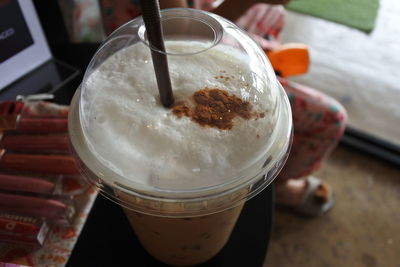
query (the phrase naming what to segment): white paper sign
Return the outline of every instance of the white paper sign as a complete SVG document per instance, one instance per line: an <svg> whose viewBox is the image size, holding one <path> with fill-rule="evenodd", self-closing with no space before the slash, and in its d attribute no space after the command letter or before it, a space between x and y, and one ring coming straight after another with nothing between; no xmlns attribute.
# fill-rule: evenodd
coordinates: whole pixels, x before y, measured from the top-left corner
<svg viewBox="0 0 400 267"><path fill-rule="evenodd" d="M0 90L45 62L51 58L51 53L49 49L39 21L33 4L31 0L0 0Z"/></svg>

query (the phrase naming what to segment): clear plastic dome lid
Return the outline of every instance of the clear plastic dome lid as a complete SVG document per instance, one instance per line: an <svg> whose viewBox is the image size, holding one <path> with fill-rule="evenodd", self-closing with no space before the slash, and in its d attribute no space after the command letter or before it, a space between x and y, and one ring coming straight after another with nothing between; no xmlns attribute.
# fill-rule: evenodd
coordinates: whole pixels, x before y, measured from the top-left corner
<svg viewBox="0 0 400 267"><path fill-rule="evenodd" d="M151 53L162 53L150 45L146 38L146 30L141 17L127 23L111 34L101 46L90 63L81 86L78 115L83 137L78 148L74 146L85 165L104 183L123 190L170 197L177 194L196 193L200 196L206 192L214 192L253 182L255 178L268 172L272 174L264 179L264 186L274 178L288 150L292 125L290 109L287 98L263 50L242 30L232 23L214 14L191 9L170 9L161 11L164 40L175 102L171 108L161 106L152 60Z"/></svg>

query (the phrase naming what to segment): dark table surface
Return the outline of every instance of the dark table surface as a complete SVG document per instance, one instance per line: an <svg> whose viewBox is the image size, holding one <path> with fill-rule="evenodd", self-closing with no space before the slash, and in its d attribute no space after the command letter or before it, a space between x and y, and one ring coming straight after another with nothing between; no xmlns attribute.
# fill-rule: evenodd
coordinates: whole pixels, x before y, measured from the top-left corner
<svg viewBox="0 0 400 267"><path fill-rule="evenodd" d="M94 266L98 267L109 266L166 266L151 257L141 246L130 226L121 208L104 197L99 195L89 216L82 232L73 251L72 255L68 262L67 267L72 267L83 266L87 267ZM257 196L247 202L241 214L230 238L227 244L220 253L207 262L198 266L235 266L258 267L262 266L265 258L270 237L273 215L273 187L271 185Z"/></svg>

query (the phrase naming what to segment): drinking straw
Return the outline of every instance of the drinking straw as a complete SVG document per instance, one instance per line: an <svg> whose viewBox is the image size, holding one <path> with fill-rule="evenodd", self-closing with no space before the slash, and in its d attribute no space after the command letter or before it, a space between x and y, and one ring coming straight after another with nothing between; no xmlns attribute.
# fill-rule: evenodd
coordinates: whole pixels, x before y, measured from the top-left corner
<svg viewBox="0 0 400 267"><path fill-rule="evenodd" d="M163 38L162 29L160 21L160 10L158 0L140 0L140 4L143 18L146 29L147 37L150 45L153 64L154 69L156 77L160 98L161 103L166 107L171 106L174 102L170 77L168 68L168 64Z"/></svg>

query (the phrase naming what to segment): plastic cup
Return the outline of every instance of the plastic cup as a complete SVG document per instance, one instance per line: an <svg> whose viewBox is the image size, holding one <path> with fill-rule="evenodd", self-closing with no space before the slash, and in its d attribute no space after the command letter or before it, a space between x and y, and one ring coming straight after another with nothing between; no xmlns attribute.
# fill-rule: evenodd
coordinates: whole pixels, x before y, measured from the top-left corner
<svg viewBox="0 0 400 267"><path fill-rule="evenodd" d="M212 182L206 179L182 185L174 182L160 182L153 185L133 180L111 168L93 152L96 147L117 153L118 147L105 147L100 143L93 143L88 125L88 106L97 104L86 91L86 84L90 76L109 58L121 50L141 42L147 44L145 30L140 17L124 25L109 36L96 53L88 67L83 82L73 98L69 115L69 130L72 146L79 162L82 172L89 182L95 185L103 195L121 206L140 241L144 248L155 258L165 263L178 266L195 265L206 261L218 253L226 244L246 201L256 195L269 185L280 171L287 157L291 141L292 125L290 106L286 95L276 78L273 70L262 50L247 34L232 23L214 14L190 9L171 9L162 11L162 22L165 41L173 40L202 42L206 48L194 51L192 47L178 53L167 50L168 61L173 64L176 58L191 60L197 56L214 51L220 47L236 50L247 60L246 72L252 74L241 77L251 90L257 90L267 95L271 102L269 115L271 131L269 135L262 140L262 152L247 157L245 166L236 173ZM148 45L145 49L155 49Z"/></svg>

